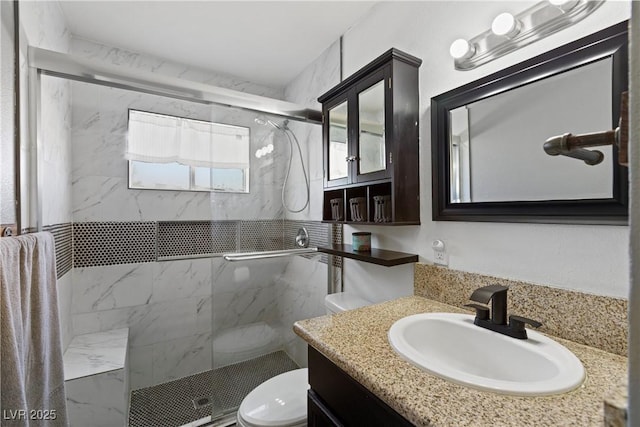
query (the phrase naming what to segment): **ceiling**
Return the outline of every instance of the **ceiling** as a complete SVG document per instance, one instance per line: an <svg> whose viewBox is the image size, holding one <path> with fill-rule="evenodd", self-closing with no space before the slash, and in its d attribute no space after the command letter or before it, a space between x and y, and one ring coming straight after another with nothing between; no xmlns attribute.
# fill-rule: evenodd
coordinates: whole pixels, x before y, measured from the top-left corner
<svg viewBox="0 0 640 427"><path fill-rule="evenodd" d="M278 88L287 84L362 17L374 3L370 1L132 1L60 1L71 34L108 45L151 55L177 62L235 76L257 83Z"/></svg>

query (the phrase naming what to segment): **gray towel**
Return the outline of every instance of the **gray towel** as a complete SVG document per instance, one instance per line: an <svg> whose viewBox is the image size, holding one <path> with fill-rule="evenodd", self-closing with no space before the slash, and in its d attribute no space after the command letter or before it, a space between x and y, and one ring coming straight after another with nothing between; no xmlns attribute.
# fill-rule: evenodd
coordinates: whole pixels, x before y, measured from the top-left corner
<svg viewBox="0 0 640 427"><path fill-rule="evenodd" d="M0 423L3 427L44 426L49 427L68 426L67 420L61 339L57 302L54 239L51 233L37 233L16 237L5 237L0 239L0 385Z"/></svg>

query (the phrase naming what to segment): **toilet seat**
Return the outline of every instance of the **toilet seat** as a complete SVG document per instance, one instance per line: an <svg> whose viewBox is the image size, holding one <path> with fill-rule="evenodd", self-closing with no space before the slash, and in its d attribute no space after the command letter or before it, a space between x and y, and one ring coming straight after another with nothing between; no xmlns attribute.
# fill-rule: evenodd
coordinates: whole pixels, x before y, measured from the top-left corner
<svg viewBox="0 0 640 427"><path fill-rule="evenodd" d="M242 402L237 414L238 425L245 427L292 427L305 426L307 419L307 391L309 387L308 382L308 368L303 368L287 372L274 377L264 382L249 393Z"/></svg>

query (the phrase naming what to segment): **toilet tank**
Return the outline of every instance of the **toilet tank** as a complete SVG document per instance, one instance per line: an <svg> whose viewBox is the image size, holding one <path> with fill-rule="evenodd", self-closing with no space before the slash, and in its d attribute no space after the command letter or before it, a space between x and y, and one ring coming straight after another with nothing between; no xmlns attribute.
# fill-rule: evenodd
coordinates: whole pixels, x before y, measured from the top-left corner
<svg viewBox="0 0 640 427"><path fill-rule="evenodd" d="M330 294L325 297L325 307L328 314L333 314L366 306L373 304L372 302L350 293L346 292L340 292L338 293Z"/></svg>

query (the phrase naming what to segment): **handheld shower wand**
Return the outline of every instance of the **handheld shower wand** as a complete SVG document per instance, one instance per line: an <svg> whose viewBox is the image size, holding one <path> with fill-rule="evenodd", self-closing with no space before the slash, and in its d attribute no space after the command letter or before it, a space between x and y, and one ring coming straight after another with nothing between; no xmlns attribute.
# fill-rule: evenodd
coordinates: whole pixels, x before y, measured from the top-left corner
<svg viewBox="0 0 640 427"><path fill-rule="evenodd" d="M280 125L268 119L264 119L257 117L253 120L260 125L269 125L276 129L281 131L286 135L289 142L290 150L287 169L282 188L281 195L281 200L284 208L291 213L297 213L301 212L309 206L310 198L310 183L308 174L305 167L302 153L299 142L294 132L287 126L289 120L285 120L282 125ZM303 206L299 209L293 209L288 206L285 199L286 190L290 175L293 156L293 144L294 140L299 155L306 188L306 200Z"/></svg>

